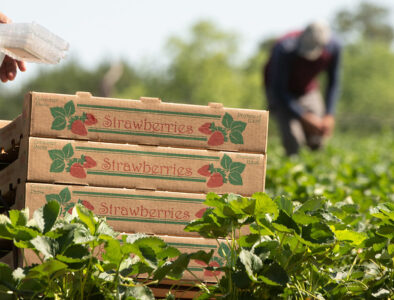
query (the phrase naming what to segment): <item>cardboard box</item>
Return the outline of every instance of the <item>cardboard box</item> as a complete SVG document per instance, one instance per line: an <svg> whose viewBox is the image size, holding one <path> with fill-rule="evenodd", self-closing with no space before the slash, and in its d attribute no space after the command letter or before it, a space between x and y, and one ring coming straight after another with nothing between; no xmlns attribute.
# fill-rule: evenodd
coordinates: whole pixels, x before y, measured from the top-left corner
<svg viewBox="0 0 394 300"><path fill-rule="evenodd" d="M88 93L80 92L75 95L67 95L32 92L26 95L23 114L0 131L0 147L7 149L11 146L11 141L18 143L21 136L59 138L124 143L198 148L257 153L265 153L267 144L268 112L260 110L225 108L219 103L213 103L207 106L166 103L157 98L142 98L138 100L117 99L93 97Z"/></svg>
<svg viewBox="0 0 394 300"><path fill-rule="evenodd" d="M18 186L16 190L16 198L15 209L21 209L28 206L31 218L35 210L43 206L47 201L52 200L59 201L61 208L60 215L64 215L73 208L76 203L80 203L89 209L95 214L99 216L106 217L108 223L115 231L122 232L139 233L181 236L195 236L199 234L191 232L185 232L184 228L191 220L196 219L201 216L208 206L203 204L206 196L202 194L161 192L157 191L108 188L68 185L56 185L36 183L29 183Z"/></svg>
<svg viewBox="0 0 394 300"><path fill-rule="evenodd" d="M225 241L219 239L219 243L213 239L208 239L193 237L184 237L162 236L158 236L162 239L169 245L175 247L182 253L190 253L202 250L206 252L215 251L211 260L210 265L216 267L224 266L226 263L226 256L228 256L228 247ZM213 271L205 270L206 264L201 261L192 260L189 264L189 269L194 275L186 271L184 273L182 279L183 282L191 282L196 281L196 278L204 282L211 283L217 282L224 274L220 271ZM26 249L23 251L24 255L19 254L18 259L19 265L29 266L33 264L39 264L40 261L35 253L31 249ZM162 282L165 283L170 283L169 279Z"/></svg>
<svg viewBox="0 0 394 300"><path fill-rule="evenodd" d="M164 147L77 141L58 139L30 138L25 140L20 149L18 159L0 172L0 178L19 180L19 182L32 182L74 184L108 187L133 188L182 192L205 193L211 191L222 194L230 192L247 196L259 191L264 191L266 156L261 154L253 154ZM5 189L8 189L8 183L18 184L14 182L7 182Z"/></svg>

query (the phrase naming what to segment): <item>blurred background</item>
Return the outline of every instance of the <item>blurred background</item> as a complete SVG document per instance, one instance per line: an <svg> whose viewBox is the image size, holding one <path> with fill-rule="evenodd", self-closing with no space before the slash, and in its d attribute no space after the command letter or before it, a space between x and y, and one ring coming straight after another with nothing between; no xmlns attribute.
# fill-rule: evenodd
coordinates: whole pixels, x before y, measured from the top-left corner
<svg viewBox="0 0 394 300"><path fill-rule="evenodd" d="M94 0L60 2L45 0L38 1L16 0L3 3L0 10L15 22L28 22L35 21L70 42L69 56L57 66L41 66L28 64L26 73L18 75L14 82L0 85L0 119L12 119L21 113L23 97L28 91L35 91L73 94L77 91L88 91L97 96L137 99L141 96L161 97L164 101L197 104L206 104L213 101L221 102L230 107L261 109L267 108L262 86L261 70L275 38L290 30L301 29L309 22L316 19L326 19L340 37L345 47L343 60L341 97L338 103L336 132L348 132L360 134L368 134L392 130L394 126L394 57L393 46L394 32L393 1L347 1L335 0L325 1L303 0L296 1L220 0L184 1L180 0L108 1Z"/></svg>

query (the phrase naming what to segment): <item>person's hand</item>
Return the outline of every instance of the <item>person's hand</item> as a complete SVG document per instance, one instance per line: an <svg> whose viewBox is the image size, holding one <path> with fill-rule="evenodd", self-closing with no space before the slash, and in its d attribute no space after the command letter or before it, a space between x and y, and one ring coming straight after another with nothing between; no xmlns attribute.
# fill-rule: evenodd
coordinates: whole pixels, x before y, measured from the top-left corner
<svg viewBox="0 0 394 300"><path fill-rule="evenodd" d="M314 114L312 113L306 112L308 113L304 113L301 117L301 121L306 131L311 134L323 135L323 128L322 119Z"/></svg>
<svg viewBox="0 0 394 300"><path fill-rule="evenodd" d="M0 67L0 78L2 82L7 82L8 80L13 81L16 76L17 72L17 68L18 69L23 72L27 69L24 62L16 60L6 55ZM7 16L0 12L0 23L10 23L12 22Z"/></svg>
<svg viewBox="0 0 394 300"><path fill-rule="evenodd" d="M330 115L325 115L322 120L322 127L323 135L327 137L331 136L333 132L335 124L335 121L334 116Z"/></svg>

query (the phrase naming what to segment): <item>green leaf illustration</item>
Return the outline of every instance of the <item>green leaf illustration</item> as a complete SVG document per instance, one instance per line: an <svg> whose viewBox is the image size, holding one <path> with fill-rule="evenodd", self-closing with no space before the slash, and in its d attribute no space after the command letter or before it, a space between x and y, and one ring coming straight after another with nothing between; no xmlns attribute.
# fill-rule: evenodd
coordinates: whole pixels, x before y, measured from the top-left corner
<svg viewBox="0 0 394 300"><path fill-rule="evenodd" d="M65 164L64 160L55 159L52 163L50 167L50 172L53 172L58 173L63 172L64 168L65 168Z"/></svg>
<svg viewBox="0 0 394 300"><path fill-rule="evenodd" d="M59 194L59 195L61 199L62 203L66 203L70 201L71 199L71 194L68 188L64 188Z"/></svg>
<svg viewBox="0 0 394 300"><path fill-rule="evenodd" d="M221 165L225 170L229 170L231 163L232 165L232 160L228 155L224 154L221 160Z"/></svg>
<svg viewBox="0 0 394 300"><path fill-rule="evenodd" d="M246 127L246 123L241 121L233 121L231 125L231 129L232 131L236 131L243 132L244 131Z"/></svg>
<svg viewBox="0 0 394 300"><path fill-rule="evenodd" d="M241 131L234 131L232 130L229 136L230 137L230 141L234 144L242 144L244 143L242 133Z"/></svg>
<svg viewBox="0 0 394 300"><path fill-rule="evenodd" d="M65 113L67 117L68 117L72 116L75 112L75 107L73 101L68 101L70 102L67 102L64 106Z"/></svg>
<svg viewBox="0 0 394 300"><path fill-rule="evenodd" d="M48 202L52 201L56 201L60 203L61 203L61 199L59 195L57 194L47 194L49 195L45 195L46 201Z"/></svg>
<svg viewBox="0 0 394 300"><path fill-rule="evenodd" d="M228 177L230 184L235 185L243 185L242 177L241 177L240 173L236 172L230 172L229 176Z"/></svg>
<svg viewBox="0 0 394 300"><path fill-rule="evenodd" d="M65 117L61 116L57 116L52 123L51 128L51 129L56 130L62 130L66 128L66 124L67 124Z"/></svg>
<svg viewBox="0 0 394 300"><path fill-rule="evenodd" d="M63 148L62 151L64 154L65 158L69 158L73 156L74 154L74 153L71 143L66 144Z"/></svg>
<svg viewBox="0 0 394 300"><path fill-rule="evenodd" d="M232 162L230 166L230 172L235 172L240 174L244 171L245 167L245 164L238 162Z"/></svg>
<svg viewBox="0 0 394 300"><path fill-rule="evenodd" d="M233 120L232 116L226 112L222 119L222 123L223 125L226 129L230 129L232 124Z"/></svg>
<svg viewBox="0 0 394 300"><path fill-rule="evenodd" d="M64 160L65 157L63 151L59 150L49 150L48 152L51 159L54 160L58 159L59 160Z"/></svg>
<svg viewBox="0 0 394 300"><path fill-rule="evenodd" d="M53 107L51 108L50 109L51 113L54 118L61 117L65 118L66 115L65 110L63 107Z"/></svg>

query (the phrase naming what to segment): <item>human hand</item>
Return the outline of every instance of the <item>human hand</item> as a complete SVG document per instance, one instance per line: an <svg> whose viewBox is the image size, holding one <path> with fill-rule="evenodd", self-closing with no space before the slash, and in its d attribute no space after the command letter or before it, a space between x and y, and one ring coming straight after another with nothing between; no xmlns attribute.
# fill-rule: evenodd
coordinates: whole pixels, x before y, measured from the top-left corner
<svg viewBox="0 0 394 300"><path fill-rule="evenodd" d="M321 118L312 113L306 112L308 113L304 113L301 117L301 121L305 130L310 134L323 135L322 120Z"/></svg>
<svg viewBox="0 0 394 300"><path fill-rule="evenodd" d="M17 72L17 68L18 69L23 72L27 69L24 62L16 60L6 55L3 60L0 67L0 78L2 82L7 82L8 80L12 81L16 76ZM0 12L0 23L10 23L12 22L7 16Z"/></svg>
<svg viewBox="0 0 394 300"><path fill-rule="evenodd" d="M327 115L323 117L322 121L322 125L323 135L328 137L332 135L334 129L335 123L335 121L334 116L330 115Z"/></svg>

